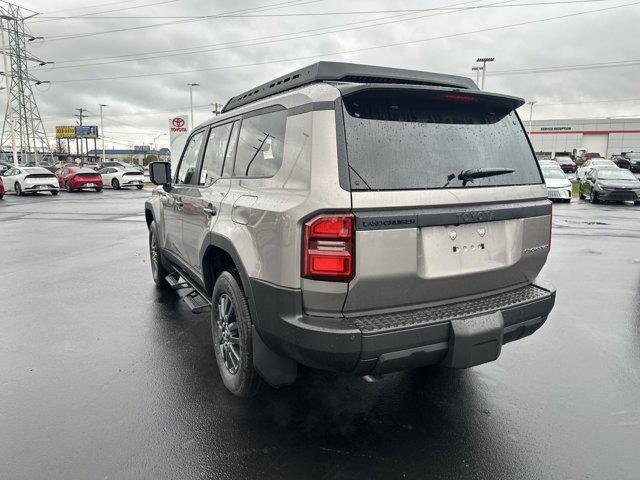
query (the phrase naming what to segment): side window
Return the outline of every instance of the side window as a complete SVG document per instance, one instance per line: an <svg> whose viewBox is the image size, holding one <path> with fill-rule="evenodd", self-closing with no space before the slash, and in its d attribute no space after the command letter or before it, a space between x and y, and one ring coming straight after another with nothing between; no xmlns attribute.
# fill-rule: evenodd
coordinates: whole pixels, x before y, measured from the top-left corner
<svg viewBox="0 0 640 480"><path fill-rule="evenodd" d="M195 176L196 170L196 166L200 153L204 137L204 131L201 131L190 138L185 148L179 167L176 178L176 184L197 184Z"/></svg>
<svg viewBox="0 0 640 480"><path fill-rule="evenodd" d="M240 121L235 121L231 132L228 147L226 152L223 170L223 177L228 177L232 176L233 172L234 162L237 143L238 137L238 132L240 125Z"/></svg>
<svg viewBox="0 0 640 480"><path fill-rule="evenodd" d="M240 131L234 171L234 176L272 177L279 170L283 159L284 139L287 115L286 110L260 115L243 119Z"/></svg>
<svg viewBox="0 0 640 480"><path fill-rule="evenodd" d="M210 186L215 180L221 176L227 146L230 132L233 124L229 123L211 129L205 150L200 177L200 185Z"/></svg>

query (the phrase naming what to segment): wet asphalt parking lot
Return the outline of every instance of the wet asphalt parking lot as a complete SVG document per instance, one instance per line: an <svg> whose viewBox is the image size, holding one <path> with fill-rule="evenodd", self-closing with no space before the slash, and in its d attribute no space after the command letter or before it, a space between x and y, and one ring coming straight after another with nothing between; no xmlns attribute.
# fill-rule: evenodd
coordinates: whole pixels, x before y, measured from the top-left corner
<svg viewBox="0 0 640 480"><path fill-rule="evenodd" d="M208 315L192 315L174 292L157 290L151 279L143 207L147 191L106 191L19 198L9 193L0 203L0 479L309 478L428 478L635 479L640 478L640 208L632 205L592 205L582 202L554 205L554 233L551 254L542 275L557 286L557 304L546 324L534 336L506 346L497 362L462 371L438 369L389 375L372 384L351 376L307 371L293 387L265 391L247 402L231 396L222 385L212 353Z"/></svg>

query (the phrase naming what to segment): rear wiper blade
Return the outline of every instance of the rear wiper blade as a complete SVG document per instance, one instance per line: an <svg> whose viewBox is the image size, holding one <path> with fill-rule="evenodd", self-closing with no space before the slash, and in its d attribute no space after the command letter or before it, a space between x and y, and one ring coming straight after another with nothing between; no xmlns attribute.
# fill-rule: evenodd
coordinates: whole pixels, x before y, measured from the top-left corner
<svg viewBox="0 0 640 480"><path fill-rule="evenodd" d="M510 168L476 168L462 171L457 178L463 182L463 186L477 178L482 178L501 175L513 173L516 171Z"/></svg>

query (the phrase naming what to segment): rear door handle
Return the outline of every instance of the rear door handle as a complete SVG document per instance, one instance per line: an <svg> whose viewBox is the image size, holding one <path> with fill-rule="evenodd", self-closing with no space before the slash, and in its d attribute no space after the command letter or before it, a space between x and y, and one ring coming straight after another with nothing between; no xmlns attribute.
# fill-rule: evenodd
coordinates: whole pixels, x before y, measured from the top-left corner
<svg viewBox="0 0 640 480"><path fill-rule="evenodd" d="M207 206L209 207L205 207L203 210L206 215L213 216L217 215L217 209L213 206Z"/></svg>

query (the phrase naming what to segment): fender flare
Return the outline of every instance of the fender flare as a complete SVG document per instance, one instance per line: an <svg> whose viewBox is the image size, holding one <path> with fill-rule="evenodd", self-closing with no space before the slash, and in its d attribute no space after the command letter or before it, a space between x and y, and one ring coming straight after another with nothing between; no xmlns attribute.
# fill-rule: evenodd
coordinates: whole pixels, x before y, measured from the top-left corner
<svg viewBox="0 0 640 480"><path fill-rule="evenodd" d="M219 248L229 254L235 265L239 274L242 286L248 301L250 311L252 318L257 319L258 317L250 280L245 267L238 252L230 239L222 235L214 233L209 233L208 238L201 246L199 256L202 267L203 276L204 278L204 259L207 251L210 246Z"/></svg>

